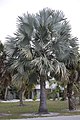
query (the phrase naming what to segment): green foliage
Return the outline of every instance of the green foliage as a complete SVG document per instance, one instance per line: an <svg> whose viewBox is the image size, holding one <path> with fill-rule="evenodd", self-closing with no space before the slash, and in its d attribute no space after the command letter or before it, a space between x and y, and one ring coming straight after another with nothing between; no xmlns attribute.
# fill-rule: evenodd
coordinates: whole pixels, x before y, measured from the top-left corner
<svg viewBox="0 0 80 120"><path fill-rule="evenodd" d="M3 44L1 42L0 40L0 55L2 51L3 53L4 48Z"/></svg>
<svg viewBox="0 0 80 120"><path fill-rule="evenodd" d="M34 95L33 101L37 100L37 95Z"/></svg>

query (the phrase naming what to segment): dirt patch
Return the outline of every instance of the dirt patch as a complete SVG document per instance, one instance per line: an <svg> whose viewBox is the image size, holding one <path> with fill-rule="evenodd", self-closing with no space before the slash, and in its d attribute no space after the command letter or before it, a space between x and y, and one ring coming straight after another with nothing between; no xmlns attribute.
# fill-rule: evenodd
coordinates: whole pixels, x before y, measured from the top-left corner
<svg viewBox="0 0 80 120"><path fill-rule="evenodd" d="M47 117L49 116L50 117L59 115L59 113L55 113L51 112L48 114L43 114L33 113L29 114L31 113L27 114L29 113L23 114L20 115L22 116L29 116L36 117L40 116Z"/></svg>

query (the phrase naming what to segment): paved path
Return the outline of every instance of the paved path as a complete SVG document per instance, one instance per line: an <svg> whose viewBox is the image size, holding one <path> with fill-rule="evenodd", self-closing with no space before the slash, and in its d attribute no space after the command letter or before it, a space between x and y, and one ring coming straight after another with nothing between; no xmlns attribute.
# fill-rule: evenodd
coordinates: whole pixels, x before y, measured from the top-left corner
<svg viewBox="0 0 80 120"><path fill-rule="evenodd" d="M75 115L73 116L62 116L50 117L37 118L33 118L21 119L22 120L80 120L80 115ZM18 120L18 119L17 118L17 120ZM19 118L19 120L20 120L20 119Z"/></svg>

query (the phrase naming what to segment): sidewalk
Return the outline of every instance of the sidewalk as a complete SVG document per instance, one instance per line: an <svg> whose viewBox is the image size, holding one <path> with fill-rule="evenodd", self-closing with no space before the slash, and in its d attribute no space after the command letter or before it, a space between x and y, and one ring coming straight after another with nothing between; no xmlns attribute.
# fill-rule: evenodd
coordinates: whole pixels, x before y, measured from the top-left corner
<svg viewBox="0 0 80 120"><path fill-rule="evenodd" d="M3 101L5 100L0 100L0 102L6 103L13 102L19 102L21 100L17 99L12 99L14 100L9 100ZM33 101L33 99L27 99L23 100L24 102L27 101ZM38 101L40 101L40 99L35 100Z"/></svg>

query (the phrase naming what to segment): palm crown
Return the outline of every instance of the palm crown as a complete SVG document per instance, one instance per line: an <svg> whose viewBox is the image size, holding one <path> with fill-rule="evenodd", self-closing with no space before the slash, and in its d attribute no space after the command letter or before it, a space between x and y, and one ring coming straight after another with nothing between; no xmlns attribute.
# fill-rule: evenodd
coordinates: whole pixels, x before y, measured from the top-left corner
<svg viewBox="0 0 80 120"><path fill-rule="evenodd" d="M74 48L76 49L73 41L74 41L78 40L74 38L72 40L71 38L70 31L71 29L69 24L64 17L63 13L60 11L55 11L47 8L45 9L44 9L35 15L31 15L27 13L27 16L25 13L22 17L18 17L17 28L17 32L15 33L15 37L8 37L9 41L7 44L8 48L7 53L8 51L8 55L12 56L15 60L14 64L17 64L19 67L18 63L20 63L21 66L21 58L22 60L22 66L23 64L25 65L30 63L38 67L38 69L40 72L40 74L46 74L50 71L55 71L60 73L61 70L64 71L65 67L62 62L65 62L67 65L67 59L69 60L73 53L76 54L72 51L75 51ZM16 57L13 57L14 56Z"/></svg>

